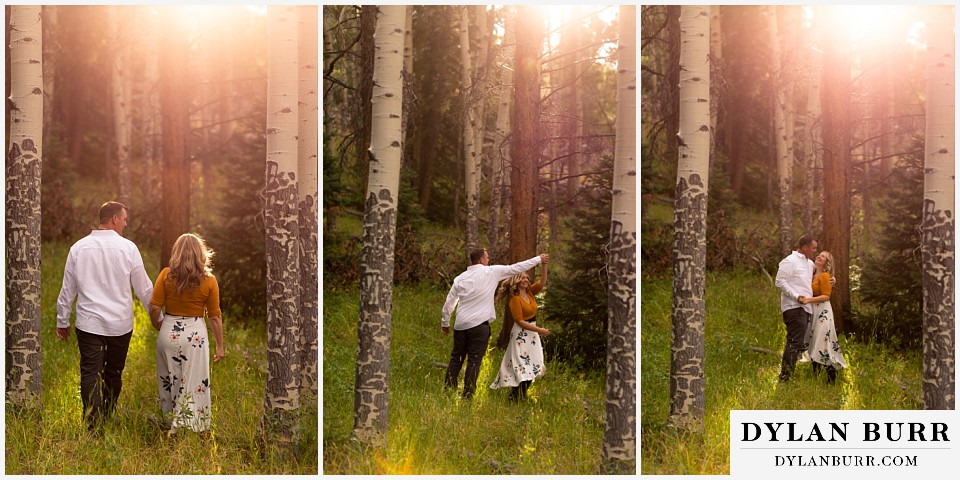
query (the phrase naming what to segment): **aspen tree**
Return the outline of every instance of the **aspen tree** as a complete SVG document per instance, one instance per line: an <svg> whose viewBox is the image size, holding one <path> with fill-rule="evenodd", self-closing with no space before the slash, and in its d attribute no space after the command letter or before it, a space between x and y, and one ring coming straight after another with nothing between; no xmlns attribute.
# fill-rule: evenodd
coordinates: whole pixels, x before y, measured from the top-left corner
<svg viewBox="0 0 960 480"><path fill-rule="evenodd" d="M353 436L362 443L377 447L386 448L388 418L390 351L392 320L392 295L398 194L402 148L401 126L402 106L402 76L405 6L381 5L377 10L373 80L374 86L369 171L366 197L361 262L360 304L355 385Z"/></svg>
<svg viewBox="0 0 960 480"><path fill-rule="evenodd" d="M497 107L497 117L495 129L494 155L492 160L493 172L493 193L491 197L491 228L489 232L490 245L494 258L501 259L506 248L502 243L509 228L510 213L509 188L511 157L511 100L513 96L513 67L510 63L515 51L514 36L516 18L513 7L505 6L505 22L503 39L500 49L500 95Z"/></svg>
<svg viewBox="0 0 960 480"><path fill-rule="evenodd" d="M463 150L464 180L467 210L466 247L468 253L479 247L478 215L479 207L477 155L476 134L477 112L472 103L474 99L473 70L470 53L469 16L470 6L460 6L460 22L459 26L461 61L461 98L463 110Z"/></svg>
<svg viewBox="0 0 960 480"><path fill-rule="evenodd" d="M602 453L603 461L612 471L635 472L636 452L636 252L637 244L636 213L636 6L624 5L619 10L619 41L617 74L616 129L610 241L607 246L608 316L605 420Z"/></svg>
<svg viewBox="0 0 960 480"><path fill-rule="evenodd" d="M921 231L923 306L923 355L922 392L924 409L938 409L951 410L955 408L955 297L955 216L954 212L955 192L955 89L954 68L953 6L937 6L928 20L929 33L926 56L926 116L923 213Z"/></svg>
<svg viewBox="0 0 960 480"><path fill-rule="evenodd" d="M314 6L298 6L299 24L298 28L299 78L298 145L299 241L301 316L301 363L302 369L301 392L316 394L318 390L318 276L319 272L318 255L319 240L317 234L319 226L318 219L318 129L318 55L316 38L318 33L318 7Z"/></svg>
<svg viewBox="0 0 960 480"><path fill-rule="evenodd" d="M267 371L263 425L268 434L277 434L282 443L297 437L297 417L300 406L301 359L300 354L300 282L298 197L298 91L298 27L296 6L269 6L268 11L266 154L266 184L264 192L264 222L266 242L267 316Z"/></svg>
<svg viewBox="0 0 960 480"><path fill-rule="evenodd" d="M15 407L38 411L42 408L42 364L40 334L41 328L41 197L43 106L43 81L41 7L37 5L25 6L10 6L10 104L9 142L5 174L6 186L6 303L5 307L6 333L6 403Z"/></svg>
<svg viewBox="0 0 960 480"><path fill-rule="evenodd" d="M708 7L683 5L680 16L681 41L680 56L680 106L679 159L674 211L673 270L674 274L673 289L670 400L670 422L680 428L703 431L705 397L704 389L705 274L706 270L706 226L710 138L710 79L709 34L710 20Z"/></svg>

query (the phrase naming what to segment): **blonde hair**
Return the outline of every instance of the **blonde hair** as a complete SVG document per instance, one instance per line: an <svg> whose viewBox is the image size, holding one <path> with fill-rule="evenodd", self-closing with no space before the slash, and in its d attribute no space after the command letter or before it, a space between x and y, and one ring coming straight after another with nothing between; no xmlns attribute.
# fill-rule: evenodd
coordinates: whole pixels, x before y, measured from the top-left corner
<svg viewBox="0 0 960 480"><path fill-rule="evenodd" d="M199 287L203 279L212 275L211 263L214 252L208 248L202 238L194 234L186 233L178 238L172 248L169 264L169 277L173 282L178 293L182 295L184 291Z"/></svg>
<svg viewBox="0 0 960 480"><path fill-rule="evenodd" d="M832 273L832 268L834 263L834 259L831 253L827 251L822 252L825 256L825 261L822 270L827 273Z"/></svg>

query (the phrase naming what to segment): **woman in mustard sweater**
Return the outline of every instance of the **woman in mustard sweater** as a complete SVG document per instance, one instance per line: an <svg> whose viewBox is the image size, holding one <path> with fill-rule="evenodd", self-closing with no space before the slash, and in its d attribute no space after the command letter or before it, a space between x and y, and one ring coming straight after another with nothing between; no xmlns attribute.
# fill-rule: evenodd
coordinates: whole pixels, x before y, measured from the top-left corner
<svg viewBox="0 0 960 480"><path fill-rule="evenodd" d="M541 336L549 335L549 330L536 326L536 315L538 307L535 297L547 284L547 265L545 261L541 265L541 280L531 286L529 276L525 273L521 273L507 280L505 317L500 344L506 339L505 351L496 380L489 387L495 389L506 387L513 387L509 398L514 401L526 397L528 389L533 380L544 375L545 367ZM503 332L510 332L508 338Z"/></svg>
<svg viewBox="0 0 960 480"><path fill-rule="evenodd" d="M181 428L188 428L197 432L208 430L211 422L211 390L209 361L210 343L204 316L208 316L216 341L215 363L224 356L223 326L219 300L219 287L210 267L213 254L199 236L184 233L174 242L168 267L163 269L157 278L150 304L149 311L154 328L158 330L156 358L160 406L165 415L172 416L169 435ZM160 312L165 307L165 315Z"/></svg>
<svg viewBox="0 0 960 480"><path fill-rule="evenodd" d="M801 361L813 361L814 372L819 374L821 367L826 366L828 383L835 383L838 368L843 368L847 366L838 341L830 299L832 288L830 280L834 259L829 252L823 251L815 259L816 272L812 283L813 297L803 298L800 303L807 304L814 303L814 313L813 320L807 329L805 350L802 354Z"/></svg>

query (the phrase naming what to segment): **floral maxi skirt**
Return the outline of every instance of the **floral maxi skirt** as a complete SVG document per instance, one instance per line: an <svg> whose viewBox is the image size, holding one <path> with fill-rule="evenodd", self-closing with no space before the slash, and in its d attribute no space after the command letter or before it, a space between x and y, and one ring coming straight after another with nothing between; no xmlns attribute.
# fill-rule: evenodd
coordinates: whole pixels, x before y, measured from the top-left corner
<svg viewBox="0 0 960 480"><path fill-rule="evenodd" d="M519 325L515 324L511 330L510 339L501 363L498 376L490 386L491 390L506 387L515 387L524 381L531 381L544 375L545 369L542 341L540 335L534 331L522 329Z"/></svg>
<svg viewBox="0 0 960 480"><path fill-rule="evenodd" d="M209 357L209 341L206 325L203 317L185 317L166 314L158 334L156 346L157 370L159 393L159 404L166 418L172 417L171 432L181 428L188 428L197 432L207 430L211 422L211 399Z"/></svg>
<svg viewBox="0 0 960 480"><path fill-rule="evenodd" d="M814 316L806 331L804 350L799 361L804 362L810 361L833 367L838 369L847 367L837 336L832 308L829 301L814 305Z"/></svg>

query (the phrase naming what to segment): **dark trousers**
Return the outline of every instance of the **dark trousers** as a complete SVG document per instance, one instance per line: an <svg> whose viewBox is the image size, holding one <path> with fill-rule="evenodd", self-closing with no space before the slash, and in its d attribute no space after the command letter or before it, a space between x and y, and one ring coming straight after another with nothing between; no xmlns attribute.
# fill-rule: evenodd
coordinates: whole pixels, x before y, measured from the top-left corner
<svg viewBox="0 0 960 480"><path fill-rule="evenodd" d="M482 361L485 354L491 333L489 322L485 322L472 328L464 330L454 330L454 344L445 379L445 387L457 388L459 374L466 356L467 362L466 371L464 375L464 384L463 397L470 398L474 393Z"/></svg>
<svg viewBox="0 0 960 480"><path fill-rule="evenodd" d="M780 381L788 381L793 372L799 356L803 349L804 338L811 315L802 308L798 307L793 309L787 310L782 313L783 318L786 328L786 343L782 357L781 371L779 377Z"/></svg>
<svg viewBox="0 0 960 480"><path fill-rule="evenodd" d="M122 387L122 376L132 332L119 336L106 336L89 333L75 328L80 354L80 382L84 421L89 430L93 430L108 416L112 414Z"/></svg>

